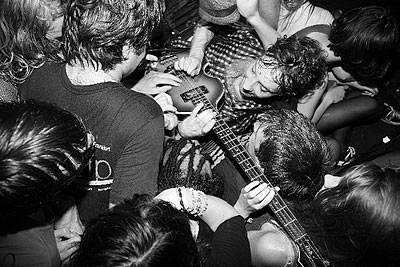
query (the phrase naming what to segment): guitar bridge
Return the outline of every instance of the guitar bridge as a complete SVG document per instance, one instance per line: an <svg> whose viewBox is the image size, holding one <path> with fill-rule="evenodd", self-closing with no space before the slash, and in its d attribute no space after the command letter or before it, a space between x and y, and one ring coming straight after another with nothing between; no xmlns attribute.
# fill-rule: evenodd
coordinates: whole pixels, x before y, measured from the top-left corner
<svg viewBox="0 0 400 267"><path fill-rule="evenodd" d="M183 101L186 103L193 100L199 93L199 89L201 93L206 94L209 92L207 88L206 87L202 85L203 86L196 87L181 94L180 95Z"/></svg>

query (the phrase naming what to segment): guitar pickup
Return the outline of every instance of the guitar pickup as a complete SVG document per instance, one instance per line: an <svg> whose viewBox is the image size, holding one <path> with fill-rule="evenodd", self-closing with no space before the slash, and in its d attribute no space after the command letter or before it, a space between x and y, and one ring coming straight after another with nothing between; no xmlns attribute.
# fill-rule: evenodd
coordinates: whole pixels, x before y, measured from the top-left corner
<svg viewBox="0 0 400 267"><path fill-rule="evenodd" d="M199 96L199 89L201 93L205 95L205 94L209 93L208 89L205 86L201 85L203 86L196 87L192 89L180 94L181 97L184 102L186 103L193 100L194 99ZM199 99L197 100L201 101L201 99Z"/></svg>

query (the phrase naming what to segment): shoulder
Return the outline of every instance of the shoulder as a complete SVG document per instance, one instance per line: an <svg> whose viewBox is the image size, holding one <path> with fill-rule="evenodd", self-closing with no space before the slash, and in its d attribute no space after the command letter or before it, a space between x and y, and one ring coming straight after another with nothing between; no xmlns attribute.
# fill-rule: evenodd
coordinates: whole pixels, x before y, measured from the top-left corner
<svg viewBox="0 0 400 267"><path fill-rule="evenodd" d="M134 112L138 115L148 116L147 119L154 117L162 117L163 114L161 108L153 98L153 97L140 93L130 90L125 87L121 86L120 93L122 93L118 96L123 98L121 99L124 103L121 108L121 111L125 111Z"/></svg>
<svg viewBox="0 0 400 267"><path fill-rule="evenodd" d="M251 238L250 241L251 249L253 260L256 264L254 265L275 266L290 266L294 262L297 257L296 253L297 249L293 243L285 233L277 229L278 228L273 229L274 226L269 229L264 229L259 232L257 238Z"/></svg>

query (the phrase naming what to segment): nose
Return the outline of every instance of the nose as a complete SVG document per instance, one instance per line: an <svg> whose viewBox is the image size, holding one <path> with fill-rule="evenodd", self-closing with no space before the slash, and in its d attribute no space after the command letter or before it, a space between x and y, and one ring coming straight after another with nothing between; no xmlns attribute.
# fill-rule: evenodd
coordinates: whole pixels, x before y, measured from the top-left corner
<svg viewBox="0 0 400 267"><path fill-rule="evenodd" d="M247 71L242 84L243 91L247 93L250 93L254 91L254 87L257 82L257 81L256 77L252 71Z"/></svg>

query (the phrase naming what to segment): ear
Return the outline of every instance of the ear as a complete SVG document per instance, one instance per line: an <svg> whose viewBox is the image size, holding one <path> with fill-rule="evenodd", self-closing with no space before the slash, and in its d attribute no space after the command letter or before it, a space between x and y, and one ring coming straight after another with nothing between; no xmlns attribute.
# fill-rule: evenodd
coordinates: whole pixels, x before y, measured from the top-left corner
<svg viewBox="0 0 400 267"><path fill-rule="evenodd" d="M128 43L129 42L125 42L123 46L122 53L123 57L125 58L129 58L129 55L133 52L131 48Z"/></svg>

